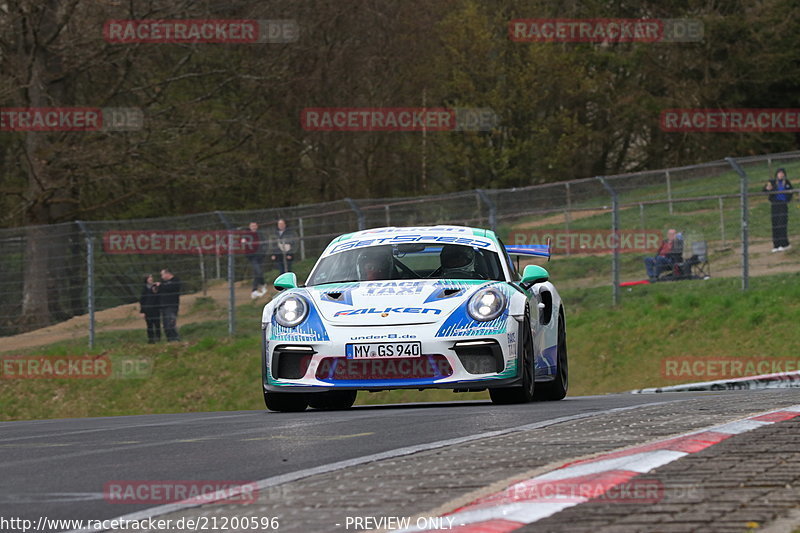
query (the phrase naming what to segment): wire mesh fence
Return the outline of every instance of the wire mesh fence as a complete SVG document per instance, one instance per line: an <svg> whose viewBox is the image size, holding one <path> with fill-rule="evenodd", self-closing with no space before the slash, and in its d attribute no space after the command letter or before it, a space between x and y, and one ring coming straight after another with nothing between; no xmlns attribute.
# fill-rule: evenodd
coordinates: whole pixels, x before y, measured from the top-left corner
<svg viewBox="0 0 800 533"><path fill-rule="evenodd" d="M548 267L561 287L610 285L615 302L620 299L619 284L649 278L643 258L655 256L668 228L674 228L683 240L685 258L700 242L706 246L708 262L715 275L743 276L743 287L748 276L771 272L800 270L795 249L774 244L773 198L782 191L763 192L766 182L782 167L789 178L800 173L800 152L735 159L745 176L740 175L729 161L715 161L692 166L576 180L511 189L475 190L424 197L353 199L284 208L130 220L81 222L0 230L0 336L16 336L12 347L22 347L48 335L48 326L58 323L73 337L89 337L92 344L97 329L130 328L131 319L140 317L138 304L148 273L159 279L163 268L177 274L185 302L208 303L207 314L219 318L227 316L229 333L235 333L235 308L255 287L252 241L256 240L259 262L268 280L282 269L282 257L291 255L294 266L306 272L331 239L341 234L371 227L452 224L494 228L503 241L514 244L552 242L555 259ZM286 254L275 222L286 220L291 248ZM787 239L791 239L796 203L789 202ZM248 232L252 221L259 225L255 239Z"/></svg>

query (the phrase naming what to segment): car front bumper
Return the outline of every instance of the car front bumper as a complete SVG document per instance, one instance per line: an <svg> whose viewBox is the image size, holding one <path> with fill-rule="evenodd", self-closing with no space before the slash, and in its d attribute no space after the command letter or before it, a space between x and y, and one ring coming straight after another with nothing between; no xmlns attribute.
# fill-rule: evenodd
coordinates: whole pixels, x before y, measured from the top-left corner
<svg viewBox="0 0 800 533"><path fill-rule="evenodd" d="M518 330L520 325L515 319L508 319L505 333L475 336L436 337L437 324L400 325L389 328L327 327L329 340L304 342L271 338L270 324L265 324L262 330L262 373L264 390L274 392L292 392L338 390L372 390L436 388L462 390L479 390L492 387L511 386L519 382L518 367ZM353 343L402 342L420 341L422 353L421 357L348 360L345 356L346 344Z"/></svg>

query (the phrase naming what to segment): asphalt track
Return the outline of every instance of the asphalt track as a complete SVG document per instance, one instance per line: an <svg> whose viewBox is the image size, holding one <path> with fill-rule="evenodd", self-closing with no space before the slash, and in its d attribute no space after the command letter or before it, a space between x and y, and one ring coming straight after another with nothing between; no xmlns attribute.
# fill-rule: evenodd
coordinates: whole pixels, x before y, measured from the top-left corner
<svg viewBox="0 0 800 533"><path fill-rule="evenodd" d="M495 406L488 402L463 402L360 407L338 412L272 413L261 411L203 413L13 422L0 422L0 515L36 520L40 517L101 520L145 510L155 504L111 504L103 498L104 485L113 480L223 480L252 481L324 467L334 463L452 439L469 438L493 432L514 431L523 426L571 417L590 417L614 410L726 394L701 392L651 395L624 394L568 398L563 401L512 406Z"/></svg>

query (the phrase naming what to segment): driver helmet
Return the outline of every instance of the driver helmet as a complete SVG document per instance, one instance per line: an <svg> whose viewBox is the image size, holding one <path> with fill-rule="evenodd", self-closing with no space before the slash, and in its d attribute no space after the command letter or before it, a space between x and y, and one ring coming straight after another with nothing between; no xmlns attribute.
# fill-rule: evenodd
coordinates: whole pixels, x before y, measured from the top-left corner
<svg viewBox="0 0 800 533"><path fill-rule="evenodd" d="M369 281L387 279L391 279L393 260L390 247L371 247L360 252L357 261L358 277L360 280Z"/></svg>
<svg viewBox="0 0 800 533"><path fill-rule="evenodd" d="M473 262L475 253L472 247L453 244L444 244L440 253L440 264L443 269L463 269L468 266Z"/></svg>

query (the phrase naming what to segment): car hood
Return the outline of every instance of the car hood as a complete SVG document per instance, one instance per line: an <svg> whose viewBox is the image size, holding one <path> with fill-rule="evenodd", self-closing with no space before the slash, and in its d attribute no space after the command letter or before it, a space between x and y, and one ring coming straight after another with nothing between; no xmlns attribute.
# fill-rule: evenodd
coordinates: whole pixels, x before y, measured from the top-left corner
<svg viewBox="0 0 800 533"><path fill-rule="evenodd" d="M325 321L334 326L380 326L426 324L440 322L479 288L497 282L481 280L399 280L393 281L359 282L315 286L306 288Z"/></svg>

